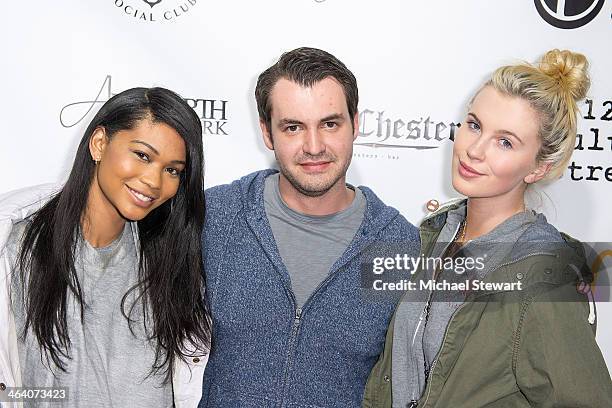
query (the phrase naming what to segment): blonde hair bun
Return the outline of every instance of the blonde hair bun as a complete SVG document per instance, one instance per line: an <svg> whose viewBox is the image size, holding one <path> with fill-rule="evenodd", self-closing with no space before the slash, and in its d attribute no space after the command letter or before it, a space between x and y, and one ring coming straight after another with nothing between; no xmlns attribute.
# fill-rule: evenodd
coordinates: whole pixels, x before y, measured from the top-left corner
<svg viewBox="0 0 612 408"><path fill-rule="evenodd" d="M585 98L590 87L590 79L588 73L589 64L585 56L581 54L567 50L562 50L554 49L547 52L542 58L538 67L542 72L556 81L563 91L569 93L575 101L581 100Z"/></svg>
<svg viewBox="0 0 612 408"><path fill-rule="evenodd" d="M545 53L537 66L527 63L499 67L485 84L506 95L513 96L526 100L541 115L538 134L542 145L536 157L536 162L549 162L553 164L545 178L552 180L559 177L570 159L575 145L578 119L580 112L578 102L586 97L590 84L588 69L589 65L585 56L571 51L554 49Z"/></svg>

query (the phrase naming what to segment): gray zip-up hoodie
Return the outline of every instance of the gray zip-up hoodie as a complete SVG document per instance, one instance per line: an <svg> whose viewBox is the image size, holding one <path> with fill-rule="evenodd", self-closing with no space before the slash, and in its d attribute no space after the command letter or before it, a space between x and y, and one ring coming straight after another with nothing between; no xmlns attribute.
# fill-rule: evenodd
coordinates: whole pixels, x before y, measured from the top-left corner
<svg viewBox="0 0 612 408"><path fill-rule="evenodd" d="M215 187L206 191L207 214L203 239L203 249L207 287L207 299L210 304L213 322L212 347L204 378L203 395L199 407L305 407L359 407L367 377L382 350L389 321L400 293L375 301L364 295L361 280L361 255L372 247L385 248L381 243L400 244L407 254L418 257L419 247L418 230L394 209L383 204L369 188L359 187L367 200L364 219L348 248L334 264L328 275L301 308L297 308L288 272L282 261L265 212L263 199L264 179L274 171L266 170L249 175L229 185Z"/></svg>

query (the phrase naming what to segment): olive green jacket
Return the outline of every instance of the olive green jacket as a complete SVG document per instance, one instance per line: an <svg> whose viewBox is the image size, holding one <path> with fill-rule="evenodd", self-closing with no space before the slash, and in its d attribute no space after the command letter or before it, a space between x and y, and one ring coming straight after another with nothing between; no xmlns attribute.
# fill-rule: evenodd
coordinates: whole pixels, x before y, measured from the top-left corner
<svg viewBox="0 0 612 408"><path fill-rule="evenodd" d="M497 407L612 407L612 380L595 339L595 323L589 323L590 306L587 296L576 291L577 273L570 265L582 265L584 270L585 260L583 248L580 243L563 234L568 249L551 255L535 251L512 262L504 262L486 276L485 282L522 282L522 290L509 292L482 292L470 295L449 320L439 353L429 375L426 388L416 407L458 408ZM367 381L362 407L367 408L392 408L392 386L391 371L395 314L390 321L384 348ZM429 255L446 219L447 210L458 207L459 203L454 203L439 210L424 220L420 228L422 254ZM582 277L590 282L591 275Z"/></svg>

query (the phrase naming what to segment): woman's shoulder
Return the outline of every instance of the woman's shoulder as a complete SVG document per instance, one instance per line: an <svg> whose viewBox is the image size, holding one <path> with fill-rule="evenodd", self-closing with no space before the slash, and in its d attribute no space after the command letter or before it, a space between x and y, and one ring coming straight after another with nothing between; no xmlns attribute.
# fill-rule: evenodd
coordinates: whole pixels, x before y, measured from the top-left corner
<svg viewBox="0 0 612 408"><path fill-rule="evenodd" d="M29 187L1 194L0 197L0 249L4 249L9 244L9 240L14 243L22 236L26 226L25 220L41 208L50 198L61 190L61 185L53 184L38 185L40 186Z"/></svg>
<svg viewBox="0 0 612 408"><path fill-rule="evenodd" d="M585 248L582 242L559 230L547 221L543 214L536 214L536 219L514 244L508 263L508 276L520 276L524 287L528 288L543 289L542 296L552 296L551 300L560 293L576 294L576 285L581 283L588 284L592 282L593 278L587 259Z"/></svg>
<svg viewBox="0 0 612 408"><path fill-rule="evenodd" d="M61 190L62 185L58 184L44 184L40 185L28 187L0 194L0 220L6 219L19 220L26 217L44 205L50 198Z"/></svg>
<svg viewBox="0 0 612 408"><path fill-rule="evenodd" d="M585 253L583 245L581 241L560 230L549 222L543 214L533 211L534 217L528 228L520 236L515 245L515 251L522 249L527 249L533 253L535 249L540 252L551 253L557 257L563 259L564 263L570 260L581 263L585 262Z"/></svg>

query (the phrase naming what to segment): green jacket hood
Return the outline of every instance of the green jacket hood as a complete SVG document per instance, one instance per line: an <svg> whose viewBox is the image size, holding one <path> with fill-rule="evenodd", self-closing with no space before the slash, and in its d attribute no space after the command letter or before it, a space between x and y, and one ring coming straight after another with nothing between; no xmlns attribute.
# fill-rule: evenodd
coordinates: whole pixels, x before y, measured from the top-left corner
<svg viewBox="0 0 612 408"><path fill-rule="evenodd" d="M557 230L554 226L549 223L544 215L537 213L534 221L520 236L516 242L499 244L512 246L505 258L487 279L487 281L496 282L504 281L511 282L522 281L522 286L528 286L544 282L561 284L582 281L591 284L593 276L588 266L584 249L581 243L570 236ZM422 253L429 253L447 219L448 212L466 205L466 199L456 199L442 206L423 220L420 227L421 238L423 247ZM567 265L575 273L556 274L550 273L554 270L565 269ZM530 259L525 269L526 263L520 261ZM486 293L497 292L493 290Z"/></svg>

